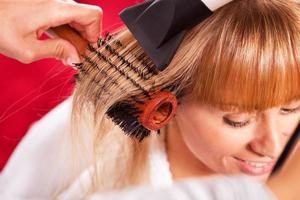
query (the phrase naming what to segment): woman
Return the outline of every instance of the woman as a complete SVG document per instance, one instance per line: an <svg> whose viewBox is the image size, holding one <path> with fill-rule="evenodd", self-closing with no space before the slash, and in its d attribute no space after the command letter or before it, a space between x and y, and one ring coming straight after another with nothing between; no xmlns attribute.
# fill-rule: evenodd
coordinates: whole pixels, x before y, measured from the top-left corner
<svg viewBox="0 0 300 200"><path fill-rule="evenodd" d="M147 90L180 83L176 90L185 92L175 118L165 128L161 137L157 137L155 134L141 143L135 141L122 134L119 128L112 130L115 125L106 117L105 113L109 107L117 102L131 97L139 93L133 84L111 67L110 63L105 61L96 67L89 64L85 66L79 76L79 83L75 91L74 112L81 120L84 113L93 122L92 126L95 131L92 139L97 156L95 160L106 160L105 155L109 156L108 160L118 163L106 169L99 167L99 180L94 179L96 185L108 186L107 182L99 183L105 180L109 180L121 187L130 183L134 184L149 180L156 185L163 182L169 183L174 180L190 177L220 174L237 174L241 173L266 180L269 176L281 152L298 125L300 117L299 80L299 5L290 1L263 1L236 1L228 4L216 12L208 19L191 30L186 36L170 65L162 72L145 81L138 78L137 83ZM125 31L118 38L126 48L119 52L134 50L128 57L141 54L142 50L131 35ZM148 157L153 155L153 149L159 149L162 158L159 166L150 163L150 169L147 162L152 162ZM111 159L112 154L105 154L113 148L117 155L115 159ZM118 56L111 56L111 63L118 65ZM104 49L98 50L108 57L111 55ZM111 83L112 77L116 77L117 86ZM135 73L128 70L129 77L135 77ZM160 176L160 181L150 180L156 178L156 174ZM113 146L116 141L119 147ZM107 179L102 174L108 174ZM105 69L107 73L103 76Z"/></svg>
<svg viewBox="0 0 300 200"><path fill-rule="evenodd" d="M26 156L33 162L28 165L26 176L20 175L23 182L33 178L40 184L33 186L42 197L57 193L62 197L68 198L85 196L96 191L121 188L145 183L155 186L169 185L175 180L186 178L222 174L245 174L266 180L285 145L294 132L299 122L300 112L299 89L300 85L299 54L300 41L299 34L299 5L291 1L275 0L246 0L232 2L217 11L209 18L189 31L171 63L165 70L145 81L139 81L140 85L147 90L176 84L175 93L184 92L176 117L163 129L160 137L153 133L141 143L125 135L105 114L110 106L121 100L127 99L140 92L128 81L112 69L106 74L100 73L110 68L108 62L95 58L98 65L86 64L80 72L73 103L73 140L71 144L66 137L70 131L69 122L70 100L49 114L33 128L10 162L7 172ZM136 55L142 54L142 50L129 32L125 31L116 36L124 46L123 53L134 49ZM116 56L110 55L104 47L99 49L114 63L118 63ZM116 79L118 86L112 84L112 77ZM30 147L25 155L21 153L26 147ZM129 76L134 77L135 73L128 71ZM111 46L117 40L112 39ZM21 193L27 190L21 187ZM14 191L19 189L14 186Z"/></svg>

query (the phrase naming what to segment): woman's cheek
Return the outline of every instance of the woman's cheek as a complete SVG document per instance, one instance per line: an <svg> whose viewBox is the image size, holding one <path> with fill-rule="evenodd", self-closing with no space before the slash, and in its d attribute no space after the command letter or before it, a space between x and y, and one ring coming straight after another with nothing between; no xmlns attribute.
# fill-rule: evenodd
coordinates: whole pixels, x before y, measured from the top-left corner
<svg viewBox="0 0 300 200"><path fill-rule="evenodd" d="M204 154L204 156L207 155L218 157L230 156L245 152L245 150L247 145L250 140L249 133L251 131L230 132L227 128L221 127L208 128L202 127L203 128L197 127L197 131L193 131L192 134L185 135L185 140L190 150L199 155Z"/></svg>

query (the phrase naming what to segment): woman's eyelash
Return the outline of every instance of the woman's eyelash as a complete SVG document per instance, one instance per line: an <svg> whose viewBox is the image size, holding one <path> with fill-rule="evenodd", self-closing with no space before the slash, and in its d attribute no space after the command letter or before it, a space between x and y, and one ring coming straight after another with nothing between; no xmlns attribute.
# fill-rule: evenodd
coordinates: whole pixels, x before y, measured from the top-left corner
<svg viewBox="0 0 300 200"><path fill-rule="evenodd" d="M300 111L300 106L297 107L292 109L282 108L281 107L281 111L285 112L283 113L286 114L293 113L298 111L299 109Z"/></svg>
<svg viewBox="0 0 300 200"><path fill-rule="evenodd" d="M237 122L227 119L229 118L223 117L223 121L227 124L235 128L240 128L247 125L248 123L249 125L250 120L249 120L242 122Z"/></svg>

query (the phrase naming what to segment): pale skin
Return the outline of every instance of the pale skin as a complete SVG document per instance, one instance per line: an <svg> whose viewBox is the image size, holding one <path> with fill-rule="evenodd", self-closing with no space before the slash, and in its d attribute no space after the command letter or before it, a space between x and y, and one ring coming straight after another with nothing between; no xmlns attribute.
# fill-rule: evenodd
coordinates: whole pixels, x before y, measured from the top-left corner
<svg viewBox="0 0 300 200"><path fill-rule="evenodd" d="M269 176L275 163L278 159L286 144L294 132L300 120L300 101L294 101L282 106L274 107L258 113L245 113L233 111L225 112L211 106L200 105L186 100L179 108L176 117L167 129L167 151L171 169L174 179L179 179L220 174L243 174L255 177L261 180L266 180Z"/></svg>
<svg viewBox="0 0 300 200"><path fill-rule="evenodd" d="M50 35L52 39L40 41L39 37L50 28L65 24L68 24L79 32L81 36L90 42L96 42L100 35L102 16L102 11L99 7L90 5L80 4L70 0L14 0L0 0L0 21L1 25L0 38L0 53L18 60L23 63L28 63L45 58L55 58L60 60L66 65L71 65L80 62L80 58L75 47L67 41L53 35Z"/></svg>

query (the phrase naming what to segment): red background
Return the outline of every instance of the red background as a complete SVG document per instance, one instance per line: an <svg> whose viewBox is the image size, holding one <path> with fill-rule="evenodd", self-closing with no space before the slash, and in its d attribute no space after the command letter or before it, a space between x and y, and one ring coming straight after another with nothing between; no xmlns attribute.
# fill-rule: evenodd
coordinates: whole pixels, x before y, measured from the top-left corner
<svg viewBox="0 0 300 200"><path fill-rule="evenodd" d="M69 96L72 92L73 86L72 79L74 71L71 67L67 67L53 59L46 59L27 65L0 55L0 67L1 71L0 76L0 156L0 172L9 158L9 157L32 123L39 119L51 109ZM115 0L111 1L101 0L83 0L78 2L91 4L100 6L104 10L103 27L103 31L110 31L118 27L122 24L117 14L124 8L142 1L143 0Z"/></svg>

